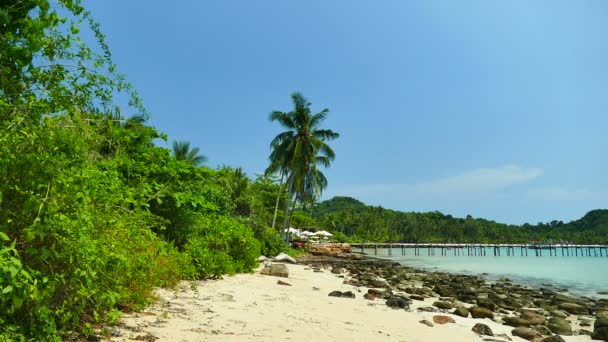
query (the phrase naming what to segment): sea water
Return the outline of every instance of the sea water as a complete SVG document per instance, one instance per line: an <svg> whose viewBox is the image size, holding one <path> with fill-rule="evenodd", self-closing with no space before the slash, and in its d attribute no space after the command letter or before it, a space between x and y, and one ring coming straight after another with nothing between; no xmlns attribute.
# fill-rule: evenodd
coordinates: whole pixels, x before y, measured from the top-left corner
<svg viewBox="0 0 608 342"><path fill-rule="evenodd" d="M541 255L537 256L535 250L529 249L522 254L519 248L511 252L512 256L507 256L507 250L502 248L499 256L494 256L494 248L487 248L484 256L480 256L479 249L476 256L463 255L460 249L460 255L455 255L453 250L445 251L446 255L441 255L441 249L434 249L434 255L428 255L428 248L420 248L420 255L414 255L414 249L405 249L405 255L401 255L401 248L393 248L389 256L389 249L377 249L377 255L374 249L365 249L366 254L396 261L403 265L423 269L427 271L435 271L482 276L490 281L502 278L510 278L513 282L534 287L546 287L550 286L556 289L567 289L569 293L596 298L608 298L608 295L599 294L598 292L608 291L608 257L605 251L601 257L599 251L591 250L590 256L581 256L582 252L578 250L578 256L574 256L574 250L570 249L570 256L562 255L559 249L557 254L549 255L549 250L543 250Z"/></svg>

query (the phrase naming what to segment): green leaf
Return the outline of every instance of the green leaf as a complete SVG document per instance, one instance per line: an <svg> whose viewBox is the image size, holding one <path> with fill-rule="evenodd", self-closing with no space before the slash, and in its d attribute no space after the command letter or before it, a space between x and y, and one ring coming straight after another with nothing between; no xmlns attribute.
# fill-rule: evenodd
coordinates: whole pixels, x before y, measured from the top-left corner
<svg viewBox="0 0 608 342"><path fill-rule="evenodd" d="M9 285L3 289L2 293L5 294L6 294L12 291L13 289L14 288L10 285Z"/></svg>
<svg viewBox="0 0 608 342"><path fill-rule="evenodd" d="M7 241L11 240L10 239L8 235L2 232L0 232L0 240Z"/></svg>

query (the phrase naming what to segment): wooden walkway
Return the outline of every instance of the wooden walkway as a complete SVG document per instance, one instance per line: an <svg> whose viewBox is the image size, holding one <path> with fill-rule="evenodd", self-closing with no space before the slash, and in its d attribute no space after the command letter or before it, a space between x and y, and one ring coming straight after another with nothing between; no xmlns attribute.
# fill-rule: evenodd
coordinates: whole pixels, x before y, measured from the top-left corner
<svg viewBox="0 0 608 342"><path fill-rule="evenodd" d="M530 255L539 257L542 256L551 256L567 256L608 257L608 245L596 244L468 244L446 243L371 243L351 243L354 252L358 250L363 254L372 254L370 253L365 253L365 250L373 250L373 255L378 255L378 250L386 249L387 256L392 256L395 252L406 256L408 251L414 255L418 256L424 254L431 256L437 255L439 252L443 257L453 253L454 256L485 256L490 255L499 256L503 255L508 256L514 256L518 253L521 257Z"/></svg>

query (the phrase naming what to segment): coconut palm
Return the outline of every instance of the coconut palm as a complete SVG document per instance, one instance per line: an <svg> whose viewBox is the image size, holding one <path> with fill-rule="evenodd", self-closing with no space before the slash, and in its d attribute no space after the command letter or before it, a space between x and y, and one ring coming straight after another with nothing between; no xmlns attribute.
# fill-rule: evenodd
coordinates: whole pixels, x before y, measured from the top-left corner
<svg viewBox="0 0 608 342"><path fill-rule="evenodd" d="M330 112L327 108L318 113L312 114L310 108L311 103L306 100L300 93L297 92L291 95L295 110L288 112L273 111L270 115L270 120L279 122L286 130L275 137L271 143L272 152L269 158L271 163L267 171L278 172L287 177L286 186L288 193L288 200L285 206L284 222L282 231L286 230L289 207L289 200L295 195L296 200L303 199L312 192L319 191L327 185L327 179L317 170L317 166L328 167L335 157L335 153L326 142L338 138L339 134L327 129L321 129L320 125Z"/></svg>
<svg viewBox="0 0 608 342"><path fill-rule="evenodd" d="M190 142L184 141L173 141L173 153L176 159L185 161L193 165L197 166L202 164L206 162L207 158L203 155L199 155L199 149L198 147L190 149Z"/></svg>

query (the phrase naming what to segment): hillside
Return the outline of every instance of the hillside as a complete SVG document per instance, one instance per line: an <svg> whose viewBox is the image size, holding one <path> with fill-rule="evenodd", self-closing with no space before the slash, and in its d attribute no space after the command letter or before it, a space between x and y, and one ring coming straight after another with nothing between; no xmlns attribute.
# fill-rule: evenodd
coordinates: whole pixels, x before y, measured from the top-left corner
<svg viewBox="0 0 608 342"><path fill-rule="evenodd" d="M526 242L531 241L560 240L584 243L608 243L608 209L599 209L590 211L580 219L566 223L559 221L538 224L510 225L481 218L466 217L458 218L437 211L424 213L412 212L404 212L369 206L351 197L335 197L317 205L313 213L314 218L322 226L335 232L345 240L358 241L396 242L400 241L421 242Z"/></svg>

